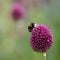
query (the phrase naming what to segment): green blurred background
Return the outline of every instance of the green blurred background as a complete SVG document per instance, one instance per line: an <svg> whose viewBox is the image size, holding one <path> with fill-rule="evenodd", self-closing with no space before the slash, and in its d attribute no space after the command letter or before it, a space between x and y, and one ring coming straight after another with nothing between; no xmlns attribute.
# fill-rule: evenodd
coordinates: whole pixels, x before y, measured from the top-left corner
<svg viewBox="0 0 60 60"><path fill-rule="evenodd" d="M60 60L60 0L26 0L26 1L24 0L21 2L24 6L26 10L26 18L18 21L19 22L14 22L10 17L10 5L11 5L13 1L11 0L0 0L0 60L44 60L44 58L41 53L37 53L32 50L30 46L30 33L29 33L27 28L28 28L29 23L32 21L36 23L40 23L43 24L41 23L48 25L46 26L50 27L53 34L53 38L54 42L52 47L48 50L47 55L47 60Z"/></svg>

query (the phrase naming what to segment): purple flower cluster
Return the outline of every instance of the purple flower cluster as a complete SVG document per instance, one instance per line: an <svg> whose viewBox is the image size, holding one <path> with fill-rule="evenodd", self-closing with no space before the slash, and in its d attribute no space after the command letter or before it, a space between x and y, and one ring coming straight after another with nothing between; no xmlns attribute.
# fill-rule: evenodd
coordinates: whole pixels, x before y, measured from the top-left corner
<svg viewBox="0 0 60 60"><path fill-rule="evenodd" d="M15 21L19 19L24 18L25 14L25 10L23 6L21 4L17 3L13 3L11 9L11 11L12 17Z"/></svg>
<svg viewBox="0 0 60 60"><path fill-rule="evenodd" d="M42 24L40 26L40 23L37 27L33 28L33 29L31 33L30 40L30 44L33 50L37 52L42 52L43 53L47 51L51 46L53 42L52 37L51 31L50 31L48 27Z"/></svg>

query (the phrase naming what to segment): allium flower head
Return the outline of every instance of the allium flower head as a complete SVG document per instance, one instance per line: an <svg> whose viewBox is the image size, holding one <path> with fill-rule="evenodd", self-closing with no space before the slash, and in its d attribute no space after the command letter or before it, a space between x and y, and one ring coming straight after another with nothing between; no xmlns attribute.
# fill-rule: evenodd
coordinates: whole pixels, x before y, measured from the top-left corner
<svg viewBox="0 0 60 60"><path fill-rule="evenodd" d="M21 4L17 3L13 3L11 9L12 18L15 20L17 20L23 18L24 18L25 13L25 9L24 8Z"/></svg>
<svg viewBox="0 0 60 60"><path fill-rule="evenodd" d="M52 37L51 31L50 31L48 27L42 24L40 26L40 24L34 28L33 29L31 33L30 40L30 44L33 50L37 52L43 52L41 53L47 52L47 51L51 46L53 42Z"/></svg>

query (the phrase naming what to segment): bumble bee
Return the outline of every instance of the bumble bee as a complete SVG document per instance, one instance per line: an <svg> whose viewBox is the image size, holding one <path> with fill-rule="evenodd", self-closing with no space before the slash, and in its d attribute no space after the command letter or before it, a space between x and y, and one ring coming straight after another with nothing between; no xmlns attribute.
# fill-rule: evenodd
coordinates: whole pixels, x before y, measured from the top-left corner
<svg viewBox="0 0 60 60"><path fill-rule="evenodd" d="M28 30L30 33L33 29L34 27L35 29L35 23L31 22L29 26L28 25Z"/></svg>

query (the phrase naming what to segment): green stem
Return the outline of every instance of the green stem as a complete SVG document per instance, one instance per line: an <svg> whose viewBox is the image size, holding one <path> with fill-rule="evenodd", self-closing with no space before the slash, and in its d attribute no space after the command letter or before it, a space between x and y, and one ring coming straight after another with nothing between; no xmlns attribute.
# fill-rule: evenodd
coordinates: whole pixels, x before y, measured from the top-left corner
<svg viewBox="0 0 60 60"><path fill-rule="evenodd" d="M44 59L45 60L46 60L46 53L43 53Z"/></svg>

